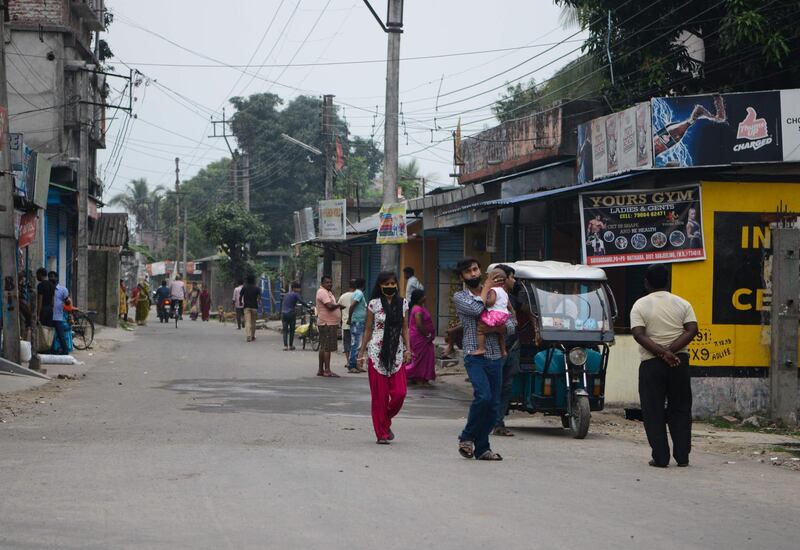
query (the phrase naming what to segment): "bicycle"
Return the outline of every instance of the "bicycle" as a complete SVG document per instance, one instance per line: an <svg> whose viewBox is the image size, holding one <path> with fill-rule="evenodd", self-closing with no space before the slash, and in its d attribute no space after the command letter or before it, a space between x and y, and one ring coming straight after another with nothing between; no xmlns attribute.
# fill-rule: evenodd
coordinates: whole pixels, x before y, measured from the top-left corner
<svg viewBox="0 0 800 550"><path fill-rule="evenodd" d="M87 314L74 307L65 311L66 321L73 333L73 348L80 350L85 350L89 348L93 342L95 327L93 321L89 318Z"/></svg>
<svg viewBox="0 0 800 550"><path fill-rule="evenodd" d="M181 319L183 310L183 300L170 299L170 310L169 314L170 318L174 318L175 322L175 328L178 329L178 321Z"/></svg>
<svg viewBox="0 0 800 550"><path fill-rule="evenodd" d="M296 330L296 334L299 334L302 344L302 349L305 350L307 342L309 342L313 351L318 351L320 346L319 331L316 322L316 316L313 308L304 307L301 319L301 323Z"/></svg>

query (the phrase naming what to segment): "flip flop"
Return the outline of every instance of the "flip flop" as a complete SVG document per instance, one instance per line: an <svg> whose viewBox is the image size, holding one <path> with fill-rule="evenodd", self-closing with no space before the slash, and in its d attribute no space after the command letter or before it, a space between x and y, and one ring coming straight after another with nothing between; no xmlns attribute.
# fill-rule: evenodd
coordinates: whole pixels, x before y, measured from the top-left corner
<svg viewBox="0 0 800 550"><path fill-rule="evenodd" d="M327 377L337 378L340 377L338 374L331 372L330 372L322 375L322 376Z"/></svg>
<svg viewBox="0 0 800 550"><path fill-rule="evenodd" d="M490 450L486 450L480 457L477 457L477 460L494 461L502 461L503 459L501 455Z"/></svg>
<svg viewBox="0 0 800 550"><path fill-rule="evenodd" d="M470 459L474 457L474 442L467 440L463 440L465 441L460 441L459 446L459 451L460 455L464 458Z"/></svg>

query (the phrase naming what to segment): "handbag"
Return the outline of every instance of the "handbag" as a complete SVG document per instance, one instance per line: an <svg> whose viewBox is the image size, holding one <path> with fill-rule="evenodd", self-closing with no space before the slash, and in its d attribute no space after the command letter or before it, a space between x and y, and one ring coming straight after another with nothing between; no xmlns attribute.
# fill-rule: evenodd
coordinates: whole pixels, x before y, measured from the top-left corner
<svg viewBox="0 0 800 550"><path fill-rule="evenodd" d="M37 352L51 350L54 338L54 328L42 325L37 325L36 329L37 331Z"/></svg>

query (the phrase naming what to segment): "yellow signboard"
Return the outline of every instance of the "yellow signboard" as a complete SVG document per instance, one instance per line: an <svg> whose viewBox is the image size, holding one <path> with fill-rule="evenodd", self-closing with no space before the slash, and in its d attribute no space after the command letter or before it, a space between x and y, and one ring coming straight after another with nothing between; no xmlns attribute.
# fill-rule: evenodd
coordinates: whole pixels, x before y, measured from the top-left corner
<svg viewBox="0 0 800 550"><path fill-rule="evenodd" d="M769 224L773 222L780 202L796 212L800 207L800 184L782 183L768 183L702 182L704 233L707 260L698 262L672 264L672 291L692 303L700 324L700 335L690 346L690 358L693 365L709 367L769 367L769 327L765 315L769 310L769 296L763 281L763 250L769 247Z"/></svg>

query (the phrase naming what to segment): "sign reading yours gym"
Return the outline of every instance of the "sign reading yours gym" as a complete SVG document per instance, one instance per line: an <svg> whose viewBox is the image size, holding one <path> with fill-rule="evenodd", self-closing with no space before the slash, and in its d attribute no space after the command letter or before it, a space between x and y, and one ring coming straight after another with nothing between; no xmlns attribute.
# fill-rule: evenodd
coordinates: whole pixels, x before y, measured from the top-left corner
<svg viewBox="0 0 800 550"><path fill-rule="evenodd" d="M663 189L589 192L580 195L583 243L583 264L599 267L681 262L705 259L700 186L694 185Z"/></svg>

